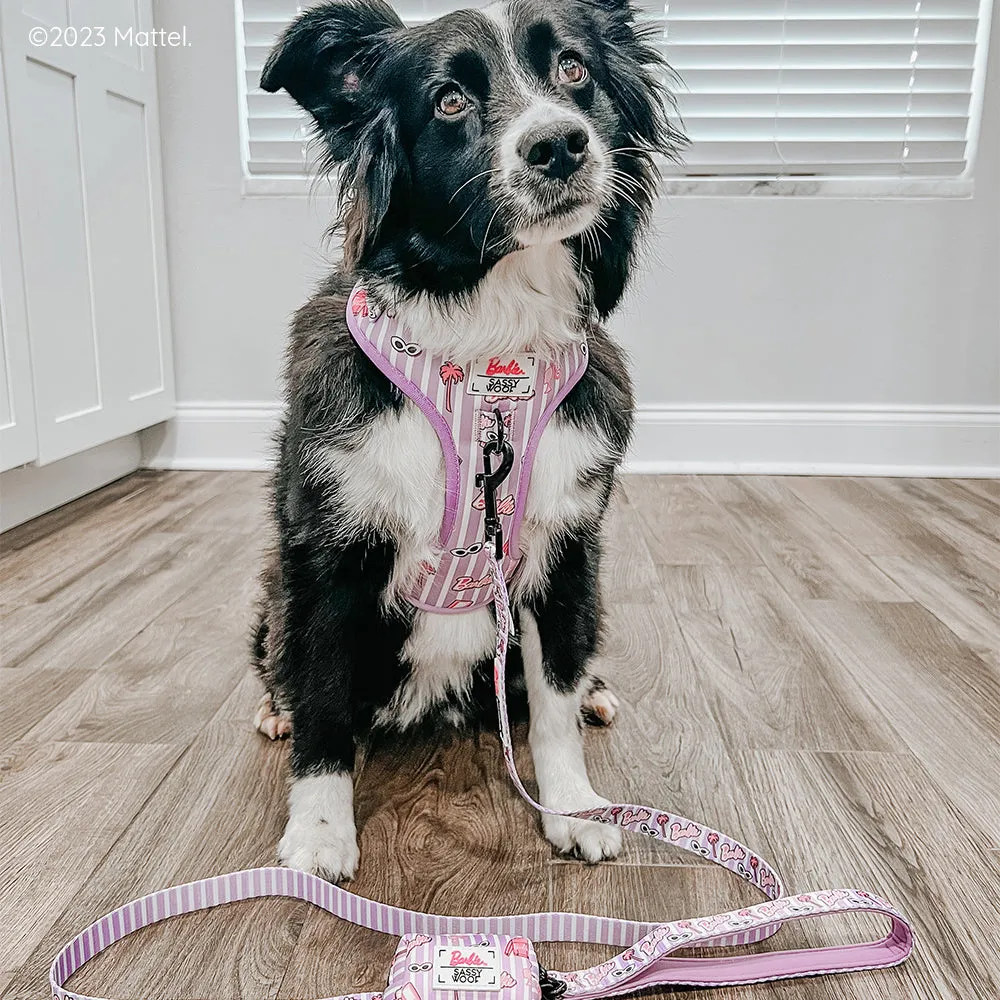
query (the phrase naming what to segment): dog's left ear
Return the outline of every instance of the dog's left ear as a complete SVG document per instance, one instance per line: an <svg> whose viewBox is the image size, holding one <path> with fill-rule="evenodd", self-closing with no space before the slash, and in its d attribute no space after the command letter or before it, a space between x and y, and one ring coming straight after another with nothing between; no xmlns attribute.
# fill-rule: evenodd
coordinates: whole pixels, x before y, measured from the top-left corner
<svg viewBox="0 0 1000 1000"><path fill-rule="evenodd" d="M335 0L305 11L285 30L270 54L262 72L260 85L267 93L285 89L299 105L311 114L326 142L334 162L340 162L352 154L357 137L375 114L369 84L380 56L380 50L394 33L405 27L397 14L382 0Z"/></svg>
<svg viewBox="0 0 1000 1000"><path fill-rule="evenodd" d="M268 59L261 76L261 88L271 93L283 88L313 117L327 149L327 165L344 164L339 186L340 211L339 226L343 229L345 265L354 269L372 247L388 212L393 188L405 165L399 146L394 111L379 93L376 81L379 66L397 33L406 29L396 13L382 0L334 0L304 12L284 32Z"/></svg>
<svg viewBox="0 0 1000 1000"><path fill-rule="evenodd" d="M588 263L594 287L595 305L602 319L616 307L625 291L634 263L638 241L649 220L659 181L659 169L654 157L658 155L674 158L687 141L672 124L667 111L673 102L665 82L673 75L659 51L650 44L650 31L637 25L638 12L629 0L582 0L600 12L607 90L622 120L622 146L631 147L616 157L616 169L629 176L622 182L628 191L628 198L618 194L615 214L598 235L598 251Z"/></svg>

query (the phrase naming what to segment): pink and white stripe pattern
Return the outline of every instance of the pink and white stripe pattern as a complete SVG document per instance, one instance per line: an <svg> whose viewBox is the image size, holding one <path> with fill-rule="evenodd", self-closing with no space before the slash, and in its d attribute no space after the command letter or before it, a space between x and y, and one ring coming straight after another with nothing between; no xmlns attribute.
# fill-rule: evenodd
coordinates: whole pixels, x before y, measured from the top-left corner
<svg viewBox="0 0 1000 1000"><path fill-rule="evenodd" d="M517 540L538 441L554 411L584 373L588 359L587 344L582 340L552 358L539 358L534 391L527 397L502 397L471 395L465 391L472 372L472 359L431 355L410 338L409 332L387 313L377 316L364 288L356 286L347 302L347 322L353 337L376 366L425 414L440 439L445 463L445 507L439 539L440 556L433 565L423 566L424 574L408 596L410 601L423 610L445 613L461 612L488 605L493 599L490 570L483 542L484 511L481 491L475 487L475 475L483 470L482 446L495 428L494 410L500 410L515 457L514 465L497 500L505 539L504 572L511 579L521 558Z"/></svg>
<svg viewBox="0 0 1000 1000"><path fill-rule="evenodd" d="M658 984L717 986L885 967L903 963L913 949L912 931L905 919L886 901L860 890L830 890L799 895L709 917L655 924L571 913L542 913L507 916L459 917L425 914L367 900L308 873L284 868L262 868L227 874L158 891L112 911L74 937L53 960L49 975L52 1000L101 1000L66 988L66 981L90 959L133 931L173 916L252 898L282 896L309 902L352 923L395 936L420 935L431 937L460 934L502 935L536 942L578 941L628 947L605 964L576 972L549 974L567 983L567 996L582 999L628 994ZM677 949L718 944L725 928L761 926L840 912L866 912L890 918L890 932L881 940L856 945L706 959L669 957ZM325 1000L381 1000L383 992L357 992Z"/></svg>

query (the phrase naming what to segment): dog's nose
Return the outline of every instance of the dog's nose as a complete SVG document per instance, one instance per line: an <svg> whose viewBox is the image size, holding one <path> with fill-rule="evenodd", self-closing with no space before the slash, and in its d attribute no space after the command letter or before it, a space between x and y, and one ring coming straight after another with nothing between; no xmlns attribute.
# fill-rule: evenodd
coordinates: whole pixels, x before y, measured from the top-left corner
<svg viewBox="0 0 1000 1000"><path fill-rule="evenodd" d="M525 162L544 176L565 180L582 165L586 158L589 139L587 131L572 122L555 122L529 129L521 138L518 144L518 152Z"/></svg>

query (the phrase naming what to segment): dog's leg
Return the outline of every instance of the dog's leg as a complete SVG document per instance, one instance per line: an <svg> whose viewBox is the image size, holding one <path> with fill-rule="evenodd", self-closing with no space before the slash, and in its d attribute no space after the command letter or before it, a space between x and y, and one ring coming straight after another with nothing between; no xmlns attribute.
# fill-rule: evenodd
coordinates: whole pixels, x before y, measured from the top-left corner
<svg viewBox="0 0 1000 1000"><path fill-rule="evenodd" d="M328 773L294 778L289 795L289 818L278 848L279 861L286 866L311 872L334 882L354 877L359 857L353 807L353 779L350 771L332 771Z"/></svg>
<svg viewBox="0 0 1000 1000"><path fill-rule="evenodd" d="M353 877L359 858L353 803L354 734L352 725L350 652L353 645L348 635L352 619L336 585L319 586L311 579L293 580L289 592L287 626L280 670L284 696L292 707L294 721L291 750L292 782L289 795L289 818L277 850L281 864L315 873L333 881Z"/></svg>
<svg viewBox="0 0 1000 1000"><path fill-rule="evenodd" d="M591 681L585 668L597 645L596 552L589 552L583 542L569 541L549 576L549 592L520 615L520 639L530 712L529 737L541 804L553 809L576 811L607 804L591 787L585 766L580 711ZM578 854L584 861L593 862L615 857L621 850L621 831L614 826L543 814L542 823L546 837L561 852Z"/></svg>
<svg viewBox="0 0 1000 1000"><path fill-rule="evenodd" d="M277 548L273 547L266 552L261 577L261 599L256 622L252 632L251 655L253 667L265 686L265 692L258 704L253 721L255 729L272 740L285 739L291 734L292 718L283 702L280 690L275 681L275 667L282 659L284 628L283 594L280 558Z"/></svg>
<svg viewBox="0 0 1000 1000"><path fill-rule="evenodd" d="M312 872L334 882L354 877L359 857L353 803L353 778L354 748L349 719L335 720L324 716L330 702L321 697L311 704L314 694L297 709L292 741L292 782L289 794L289 817L278 847L279 860L286 866ZM342 725L340 733L332 730Z"/></svg>

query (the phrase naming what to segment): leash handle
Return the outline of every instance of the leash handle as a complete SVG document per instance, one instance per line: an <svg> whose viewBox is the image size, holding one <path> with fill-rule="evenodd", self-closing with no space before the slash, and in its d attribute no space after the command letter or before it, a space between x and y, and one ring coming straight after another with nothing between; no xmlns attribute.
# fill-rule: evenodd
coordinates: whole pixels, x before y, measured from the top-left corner
<svg viewBox="0 0 1000 1000"><path fill-rule="evenodd" d="M280 896L309 902L353 924L395 935L495 934L524 937L535 942L578 941L620 946L636 942L623 953L626 967L633 964L632 972L604 983L616 961L576 973L547 973L553 980L566 984L566 996L580 1000L617 995L656 985L673 984L712 986L884 967L905 961L912 949L912 936L904 919L891 906L866 893L844 890L788 898L717 916L655 924L571 913L542 913L495 917L455 917L420 913L365 899L306 872L277 866L236 872L160 890L117 908L81 931L54 957L49 976L52 1000L97 1000L65 988L66 981L87 962L130 933L172 917L252 898ZM890 918L891 932L881 941L843 947L709 959L668 957L678 948L718 943L718 929L734 919L767 924L775 920L778 907L785 912L779 923L836 912L868 912ZM382 1000L379 992L348 994L355 1000Z"/></svg>
<svg viewBox="0 0 1000 1000"><path fill-rule="evenodd" d="M787 897L775 869L737 841L714 829L649 806L617 803L581 811L557 811L541 805L525 789L515 765L506 696L506 657L512 623L509 595L501 564L489 553L497 624L494 679L504 761L509 775L520 795L538 812L617 825L629 831L671 844L706 858L742 876L768 898L768 902L728 913L659 925L630 948L597 967L577 973L550 973L568 983L566 996L575 1000L609 996L657 985L719 986L893 966L907 959L913 948L913 931L905 917L885 900L861 890L838 889ZM874 912L890 918L889 934L880 940L855 945L707 959L668 958L675 949L744 945L771 937L788 921L839 912Z"/></svg>

